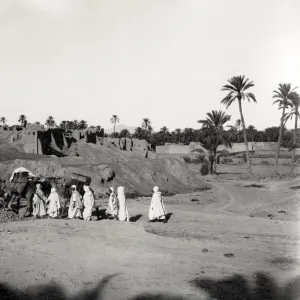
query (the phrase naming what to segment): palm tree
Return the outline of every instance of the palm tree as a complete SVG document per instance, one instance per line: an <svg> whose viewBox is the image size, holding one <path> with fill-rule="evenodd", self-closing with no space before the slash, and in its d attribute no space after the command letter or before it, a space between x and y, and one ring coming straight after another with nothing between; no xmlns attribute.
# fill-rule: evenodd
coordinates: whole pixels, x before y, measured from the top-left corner
<svg viewBox="0 0 300 300"><path fill-rule="evenodd" d="M83 120L81 120L78 125L79 127L79 129L85 129L89 126L88 125L87 121Z"/></svg>
<svg viewBox="0 0 300 300"><path fill-rule="evenodd" d="M7 120L5 117L1 117L0 120L2 122L3 126L4 128Z"/></svg>
<svg viewBox="0 0 300 300"><path fill-rule="evenodd" d="M274 90L273 93L274 93L273 98L276 99L273 103L274 104L278 104L278 109L282 109L282 114L280 124L278 140L276 149L274 165L274 174L278 174L278 162L282 137L283 128L285 121L285 112L288 107L292 107L292 99L297 97L297 93L293 91L297 88L291 88L291 84L279 84L279 86L278 90Z"/></svg>
<svg viewBox="0 0 300 300"><path fill-rule="evenodd" d="M134 136L138 138L139 140L143 134L144 133L142 128L140 127L136 127L138 128L135 128Z"/></svg>
<svg viewBox="0 0 300 300"><path fill-rule="evenodd" d="M175 130L176 136L177 134L178 141L176 142L180 143L181 139L181 133L182 133L180 128L176 128Z"/></svg>
<svg viewBox="0 0 300 300"><path fill-rule="evenodd" d="M165 143L169 141L169 137L170 133L168 128L165 126L163 126L160 130L161 134L162 132L163 139Z"/></svg>
<svg viewBox="0 0 300 300"><path fill-rule="evenodd" d="M217 149L219 145L223 144L223 145L231 147L231 136L229 132L224 129L224 124L228 122L231 118L231 116L222 111L217 111L213 110L212 112L206 114L207 118L204 120L199 120L198 123L202 124L202 130L200 134L200 141L205 149L209 151L211 166L210 165L211 173L216 172L216 163Z"/></svg>
<svg viewBox="0 0 300 300"><path fill-rule="evenodd" d="M250 158L247 139L246 126L243 114L242 107L242 100L246 99L250 102L251 100L256 103L257 102L254 93L246 93L245 91L254 86L254 83L248 79L245 79L245 76L237 76L228 80L229 84L223 86L221 91L228 91L227 96L220 102L225 104L227 109L236 99L238 102L240 115L243 128L244 141L246 150L247 166L248 173L252 173L251 163Z"/></svg>
<svg viewBox="0 0 300 300"><path fill-rule="evenodd" d="M148 125L148 128L149 138L151 138L152 130L153 132L153 127L150 125Z"/></svg>
<svg viewBox="0 0 300 300"><path fill-rule="evenodd" d="M67 124L68 122L64 120L62 122L61 120L60 127L66 129L67 129Z"/></svg>
<svg viewBox="0 0 300 300"><path fill-rule="evenodd" d="M25 115L23 114L19 116L18 122L20 122L21 126L24 127L25 127L26 123L27 123L27 119Z"/></svg>
<svg viewBox="0 0 300 300"><path fill-rule="evenodd" d="M145 132L147 131L149 126L151 126L151 122L149 118L144 118L142 124L142 128L144 128Z"/></svg>
<svg viewBox="0 0 300 300"><path fill-rule="evenodd" d="M292 174L294 173L295 155L295 151L297 143L297 139L298 123L298 118L300 118L299 110L300 102L300 97L298 93L295 93L294 97L292 99L292 108L290 112L285 115L285 122L289 119L293 119L291 118L295 117L295 124L293 136L292 156L291 161L291 168L290 173Z"/></svg>
<svg viewBox="0 0 300 300"><path fill-rule="evenodd" d="M193 128L184 128L182 135L184 137L184 141L185 145L189 145L190 143L191 142L195 140L196 136L195 132Z"/></svg>
<svg viewBox="0 0 300 300"><path fill-rule="evenodd" d="M46 125L51 128L53 128L55 125L56 124L54 120L53 116L49 116L46 121L45 125Z"/></svg>
<svg viewBox="0 0 300 300"><path fill-rule="evenodd" d="M114 129L113 133L115 133L115 129L116 123L120 121L119 117L116 115L112 115L112 118L110 119L111 123L115 124L114 125Z"/></svg>

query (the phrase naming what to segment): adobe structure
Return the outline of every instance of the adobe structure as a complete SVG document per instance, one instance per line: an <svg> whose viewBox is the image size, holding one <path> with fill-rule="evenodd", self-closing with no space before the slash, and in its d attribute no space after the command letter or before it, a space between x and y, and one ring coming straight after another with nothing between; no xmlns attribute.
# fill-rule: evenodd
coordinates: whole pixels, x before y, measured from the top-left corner
<svg viewBox="0 0 300 300"><path fill-rule="evenodd" d="M202 149L205 151L203 147L198 143L192 142L188 145L180 144L175 144L167 143L163 146L156 146L156 153L159 155L181 155L186 154L184 155L193 154L194 149ZM253 151L258 154L270 155L274 155L274 152L276 149L277 142L248 142L248 147L250 151ZM226 150L228 152L233 154L236 153L245 152L245 143L233 143L231 148L220 145L218 148L218 152ZM281 147L280 150L281 153L286 153L290 151L286 148ZM300 149L296 149L296 154L299 155L300 153Z"/></svg>
<svg viewBox="0 0 300 300"><path fill-rule="evenodd" d="M25 127L17 130L12 128L8 130L12 133L9 135L10 141L15 146L22 152L33 154L48 155L54 155L58 157L65 156L79 156L78 150L78 146L86 143L98 145L99 147L104 146L111 149L116 148L120 150L131 152L136 150L146 158L150 155L152 155L151 150L151 146L147 141L127 138L104 138L104 129L90 128L82 130L67 130L63 128L45 128L39 124L29 124Z"/></svg>

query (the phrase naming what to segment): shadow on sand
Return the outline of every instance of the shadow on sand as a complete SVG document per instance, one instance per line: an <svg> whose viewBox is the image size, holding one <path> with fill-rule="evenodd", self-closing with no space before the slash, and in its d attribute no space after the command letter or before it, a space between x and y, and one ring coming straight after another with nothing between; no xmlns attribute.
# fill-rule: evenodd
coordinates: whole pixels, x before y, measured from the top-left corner
<svg viewBox="0 0 300 300"><path fill-rule="evenodd" d="M255 279L253 284L249 283L242 275L235 275L231 277L220 280L216 280L209 278L194 279L190 283L196 288L206 292L211 298L209 299L228 300L295 300L300 298L300 276L294 279L284 286L278 286L274 279L265 273L260 272L255 274ZM94 288L88 290L84 290L75 295L69 296L66 294L62 286L53 284L30 287L26 291L20 291L8 285L0 283L0 299L3 300L87 300L99 300L103 299L105 287L108 282L119 274L115 274L104 277ZM148 292L134 296L128 300L177 300L190 299L188 297L177 295L157 293L146 293Z"/></svg>
<svg viewBox="0 0 300 300"><path fill-rule="evenodd" d="M141 214L140 214L130 217L130 222L136 222L144 215Z"/></svg>

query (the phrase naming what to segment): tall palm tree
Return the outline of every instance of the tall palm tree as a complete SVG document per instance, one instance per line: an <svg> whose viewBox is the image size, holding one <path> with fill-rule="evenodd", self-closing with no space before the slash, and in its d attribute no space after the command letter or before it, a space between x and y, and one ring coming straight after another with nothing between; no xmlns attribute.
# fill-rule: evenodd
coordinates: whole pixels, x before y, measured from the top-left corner
<svg viewBox="0 0 300 300"><path fill-rule="evenodd" d="M207 149L210 154L210 160L211 164L210 169L211 169L211 173L216 172L216 163L217 149L219 145L223 144L223 145L231 147L231 136L229 132L224 129L224 124L228 122L231 118L231 116L222 111L217 111L213 110L212 112L206 114L208 117L204 120L199 120L198 123L202 124L202 130L200 134L200 142L202 143L203 147Z"/></svg>
<svg viewBox="0 0 300 300"><path fill-rule="evenodd" d="M144 118L142 124L142 128L146 131L147 131L149 126L151 126L151 122L149 118Z"/></svg>
<svg viewBox="0 0 300 300"><path fill-rule="evenodd" d="M274 165L274 174L278 174L278 162L282 137L284 122L285 124L285 112L287 108L292 107L292 99L298 96L297 95L294 91L296 88L291 89L291 84L279 84L278 90L274 90L273 93L274 93L273 98L276 99L273 103L274 104L278 104L278 109L282 109L282 114L280 124L278 140L276 149Z"/></svg>
<svg viewBox="0 0 300 300"><path fill-rule="evenodd" d="M26 122L27 124L27 119L25 115L23 114L19 116L18 122L20 122L21 126L24 127L25 127Z"/></svg>
<svg viewBox="0 0 300 300"><path fill-rule="evenodd" d="M3 126L4 128L7 120L5 117L1 117L0 120L2 122Z"/></svg>
<svg viewBox="0 0 300 300"><path fill-rule="evenodd" d="M114 126L114 132L112 133L115 133L115 129L116 123L120 121L119 117L116 115L112 115L112 118L110 120L112 124L113 122Z"/></svg>
<svg viewBox="0 0 300 300"><path fill-rule="evenodd" d="M295 155L295 151L297 143L297 139L298 123L298 118L300 118L299 110L300 102L300 97L298 93L295 93L294 97L292 99L292 108L290 112L286 113L285 118L285 122L289 119L295 118L295 124L293 136L292 156L291 161L291 166L290 173L292 174L294 173Z"/></svg>
<svg viewBox="0 0 300 300"><path fill-rule="evenodd" d="M45 125L46 125L51 128L53 128L55 125L56 124L54 120L53 116L49 116L46 121Z"/></svg>
<svg viewBox="0 0 300 300"><path fill-rule="evenodd" d="M245 76L237 76L228 80L229 84L227 84L222 87L222 91L227 91L228 93L226 97L220 102L225 104L227 109L234 102L237 100L239 106L239 110L241 118L243 129L244 141L246 150L247 166L248 173L252 173L251 163L250 158L247 139L246 126L243 114L242 107L242 100L246 99L250 102L251 100L256 103L257 102L254 93L244 92L255 85L254 83L248 79L245 79Z"/></svg>

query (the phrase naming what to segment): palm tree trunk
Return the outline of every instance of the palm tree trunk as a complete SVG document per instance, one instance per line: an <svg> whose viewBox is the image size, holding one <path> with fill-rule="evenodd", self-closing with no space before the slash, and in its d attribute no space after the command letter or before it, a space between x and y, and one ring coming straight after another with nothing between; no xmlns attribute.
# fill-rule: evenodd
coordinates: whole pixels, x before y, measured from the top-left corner
<svg viewBox="0 0 300 300"><path fill-rule="evenodd" d="M247 170L251 175L252 171L250 157L249 152L247 138L246 127L243 115L242 108L241 100L239 98L238 104L239 102L239 109L241 117L242 124L243 128L244 141L246 152L247 166Z"/></svg>
<svg viewBox="0 0 300 300"><path fill-rule="evenodd" d="M295 115L295 123L294 138L293 136L294 140L294 147L297 142L297 135L298 119L298 110ZM295 150L295 147L292 151L291 165L291 169L290 172L292 176L294 173L295 156L296 148Z"/></svg>
<svg viewBox="0 0 300 300"><path fill-rule="evenodd" d="M213 169L214 163L214 159L212 155L210 158L210 174L213 174L214 168Z"/></svg>
<svg viewBox="0 0 300 300"><path fill-rule="evenodd" d="M282 115L280 124L279 135L277 145L275 156L274 169L274 175L278 174L278 163L280 150L280 146L282 137L282 134L284 122L285 109L286 107L284 106L282 111Z"/></svg>
<svg viewBox="0 0 300 300"><path fill-rule="evenodd" d="M116 119L114 122L114 134L115 132L116 121Z"/></svg>
<svg viewBox="0 0 300 300"><path fill-rule="evenodd" d="M217 162L216 155L217 157L216 149L214 149L213 162L213 172L216 173L217 166Z"/></svg>

